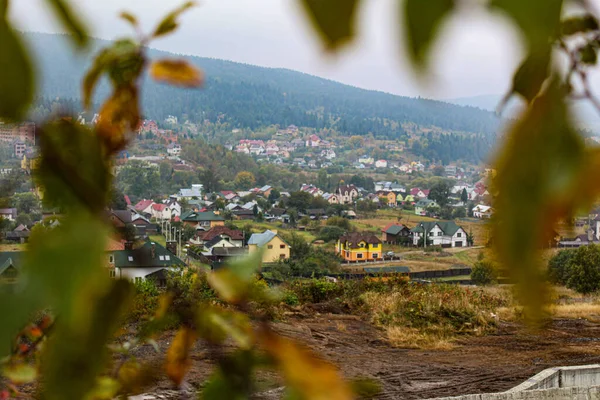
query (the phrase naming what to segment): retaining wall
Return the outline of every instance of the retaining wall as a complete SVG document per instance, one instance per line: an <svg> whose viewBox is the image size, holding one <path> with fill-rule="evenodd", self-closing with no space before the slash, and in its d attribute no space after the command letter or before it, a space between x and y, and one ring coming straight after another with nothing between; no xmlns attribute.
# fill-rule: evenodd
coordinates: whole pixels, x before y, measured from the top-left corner
<svg viewBox="0 0 600 400"><path fill-rule="evenodd" d="M530 400L541 399L564 400L574 399L579 400L589 400L596 399L600 400L600 364L594 364L592 365L565 367L559 367L547 369L543 371L507 392L459 396L455 397L438 398L438 400L446 399L461 400Z"/></svg>

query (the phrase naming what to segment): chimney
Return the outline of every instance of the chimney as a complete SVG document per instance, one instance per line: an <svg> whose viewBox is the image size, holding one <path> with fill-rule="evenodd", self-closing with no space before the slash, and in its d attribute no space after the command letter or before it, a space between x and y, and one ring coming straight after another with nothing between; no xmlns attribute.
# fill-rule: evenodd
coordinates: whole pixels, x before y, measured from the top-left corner
<svg viewBox="0 0 600 400"><path fill-rule="evenodd" d="M151 257L152 259L156 258L156 247L155 243L151 243Z"/></svg>
<svg viewBox="0 0 600 400"><path fill-rule="evenodd" d="M174 255L178 254L177 253L177 242L175 241L170 241L166 242L166 249Z"/></svg>

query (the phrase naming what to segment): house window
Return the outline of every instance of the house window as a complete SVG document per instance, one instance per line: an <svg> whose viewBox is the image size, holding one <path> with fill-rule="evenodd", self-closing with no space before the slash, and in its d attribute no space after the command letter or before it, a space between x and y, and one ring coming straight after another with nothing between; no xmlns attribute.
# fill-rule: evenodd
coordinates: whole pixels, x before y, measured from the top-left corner
<svg viewBox="0 0 600 400"><path fill-rule="evenodd" d="M437 236L441 236L444 234L442 232L438 232Z"/></svg>
<svg viewBox="0 0 600 400"><path fill-rule="evenodd" d="M357 254L357 259L362 259L363 258L363 254L359 254L361 253Z"/></svg>
<svg viewBox="0 0 600 400"><path fill-rule="evenodd" d="M359 247L364 248L365 246L365 244L364 243L360 243Z"/></svg>
<svg viewBox="0 0 600 400"><path fill-rule="evenodd" d="M377 259L378 257L378 253L373 253L373 258Z"/></svg>
<svg viewBox="0 0 600 400"><path fill-rule="evenodd" d="M133 262L133 256L128 256L128 261Z"/></svg>
<svg viewBox="0 0 600 400"><path fill-rule="evenodd" d="M457 237L460 237L458 238L462 237L462 233L457 233Z"/></svg>
<svg viewBox="0 0 600 400"><path fill-rule="evenodd" d="M168 255L166 255L165 258L168 262L170 260L170 256Z"/></svg>
<svg viewBox="0 0 600 400"><path fill-rule="evenodd" d="M284 244L280 244L280 249L285 249L286 245Z"/></svg>
<svg viewBox="0 0 600 400"><path fill-rule="evenodd" d="M284 254L280 254L280 259L285 259L286 257L286 255Z"/></svg>
<svg viewBox="0 0 600 400"><path fill-rule="evenodd" d="M374 244L373 243L372 248L378 248L379 245L378 244Z"/></svg>
<svg viewBox="0 0 600 400"><path fill-rule="evenodd" d="M268 247L267 245L268 249L272 249L273 247L273 245L268 245Z"/></svg>
<svg viewBox="0 0 600 400"><path fill-rule="evenodd" d="M434 233L433 232L429 232L429 236L432 237L434 236Z"/></svg>
<svg viewBox="0 0 600 400"><path fill-rule="evenodd" d="M161 255L159 256L159 260L164 261L164 257L165 256Z"/></svg>
<svg viewBox="0 0 600 400"><path fill-rule="evenodd" d="M109 255L109 263L114 263L114 255Z"/></svg>
<svg viewBox="0 0 600 400"><path fill-rule="evenodd" d="M109 272L110 279L111 278L115 278L116 276L116 270L112 269Z"/></svg>

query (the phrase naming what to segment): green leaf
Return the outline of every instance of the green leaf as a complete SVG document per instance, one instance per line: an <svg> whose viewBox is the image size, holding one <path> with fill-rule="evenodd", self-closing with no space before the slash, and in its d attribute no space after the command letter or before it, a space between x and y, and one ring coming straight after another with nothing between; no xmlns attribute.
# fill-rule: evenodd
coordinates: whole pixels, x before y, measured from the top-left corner
<svg viewBox="0 0 600 400"><path fill-rule="evenodd" d="M132 26L137 27L139 24L137 18L132 14L128 12L124 11L122 13L121 11L120 18L121 18L130 23Z"/></svg>
<svg viewBox="0 0 600 400"><path fill-rule="evenodd" d="M9 0L0 0L0 19L5 19L8 12Z"/></svg>
<svg viewBox="0 0 600 400"><path fill-rule="evenodd" d="M106 377L101 377L96 380L96 384L92 391L87 394L84 400L110 400L114 399L120 388L119 382L112 378Z"/></svg>
<svg viewBox="0 0 600 400"><path fill-rule="evenodd" d="M516 72L513 78L511 93L516 93L521 95L530 103L539 92L543 84L548 77L550 68L551 56L551 49L546 47L528 55Z"/></svg>
<svg viewBox="0 0 600 400"><path fill-rule="evenodd" d="M37 377L37 370L34 365L24 364L18 364L14 365L10 365L4 368L3 375L10 380L13 384L21 384L33 382Z"/></svg>
<svg viewBox="0 0 600 400"><path fill-rule="evenodd" d="M89 39L85 25L72 9L68 0L48 0L50 6L63 26L72 36L73 41L77 46L82 47L87 46Z"/></svg>
<svg viewBox="0 0 600 400"><path fill-rule="evenodd" d="M599 29L599 25L597 20L593 15L586 14L586 15L567 18L561 22L561 33L563 36L567 36L593 31Z"/></svg>
<svg viewBox="0 0 600 400"><path fill-rule="evenodd" d="M82 285L74 300L79 303L77 307L81 309L71 315L76 317L68 320L61 320L57 322L58 328L55 334L48 343L48 348L44 365L44 394L46 399L55 399L78 400L85 397L89 393L97 390L97 376L106 369L107 356L106 345L113 336L119 325L121 316L130 303L132 292L131 284L123 280L111 281L107 290L105 285L98 285L105 289L99 292L97 281L92 284Z"/></svg>
<svg viewBox="0 0 600 400"><path fill-rule="evenodd" d="M547 297L539 263L539 249L543 246L548 246L548 237L552 235L554 225L559 219L567 217L576 205L582 205L598 194L599 186L591 181L589 174L586 178L588 188L580 190L584 185L581 181L582 172L591 170L583 141L571 124L564 100L564 93L557 82L552 82L544 93L535 99L533 103L511 130L496 163L497 174L494 184L498 194L494 203L495 210L494 241L499 259L510 273L511 277L517 284L518 296L530 317L539 318Z"/></svg>
<svg viewBox="0 0 600 400"><path fill-rule="evenodd" d="M110 168L105 148L100 138L87 128L72 121L63 119L59 121L47 124L39 129L40 147L42 155L39 166L35 171L35 177L41 185L45 193L44 201L51 206L67 209L80 208L84 206L94 213L104 209L111 181Z"/></svg>
<svg viewBox="0 0 600 400"><path fill-rule="evenodd" d="M530 0L526 1L518 0L491 0L491 7L505 12L520 29L531 52L539 46L547 46L551 41L557 37L560 31L560 19L562 10L563 0Z"/></svg>
<svg viewBox="0 0 600 400"><path fill-rule="evenodd" d="M455 8L455 0L406 0L404 3L404 15L405 39L410 58L415 66L419 68L418 71L422 68L426 68L429 51L439 29L445 18L447 18Z"/></svg>
<svg viewBox="0 0 600 400"><path fill-rule="evenodd" d="M301 3L315 29L319 34L327 49L334 50L350 41L355 36L355 27L360 0L300 0Z"/></svg>
<svg viewBox="0 0 600 400"><path fill-rule="evenodd" d="M225 268L208 275L207 278L210 284L220 297L226 301L232 303L238 303L248 298L251 294L251 284L255 278L255 274L259 267L261 262L262 252L256 252L256 253L237 261L233 262Z"/></svg>
<svg viewBox="0 0 600 400"><path fill-rule="evenodd" d="M0 18L0 94L0 119L19 120L25 113L29 105L33 99L35 87L33 69L29 57L20 39L10 26L6 20Z"/></svg>
<svg viewBox="0 0 600 400"><path fill-rule="evenodd" d="M153 33L153 37L160 37L168 34L172 32L178 28L178 24L177 20L182 13L195 6L197 4L193 1L188 1L178 8L168 14L159 24Z"/></svg>
<svg viewBox="0 0 600 400"><path fill-rule="evenodd" d="M220 360L219 365L213 374L209 379L201 394L200 398L206 400L218 400L223 399L242 400L251 398L254 391L254 385L253 372L255 367L262 364L261 360L250 350L238 350Z"/></svg>

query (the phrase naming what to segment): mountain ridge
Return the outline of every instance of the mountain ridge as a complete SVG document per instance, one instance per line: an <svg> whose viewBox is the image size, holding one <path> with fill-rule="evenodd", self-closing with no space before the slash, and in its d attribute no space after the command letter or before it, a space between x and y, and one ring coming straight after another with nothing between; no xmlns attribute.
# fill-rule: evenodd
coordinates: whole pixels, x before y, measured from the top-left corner
<svg viewBox="0 0 600 400"><path fill-rule="evenodd" d="M258 66L213 58L176 54L149 48L150 59L169 57L184 58L205 71L207 78L204 90L184 90L155 83L145 78L142 100L145 114L150 118L162 120L169 114L199 122L206 120L228 122L232 127L255 129L263 126L292 124L320 129L329 128L348 134L365 135L369 133L386 138L399 138L407 134L403 126L414 124L421 128L438 128L444 131L490 135L497 131L501 121L492 113L470 107L460 107L444 101L408 97L356 87L290 69ZM91 62L91 54L83 57L74 55L64 39L67 35L59 35L29 32L22 34L42 68L39 95L50 98L80 98L80 83L85 70ZM108 86L105 81L97 91L95 102L99 104L108 93ZM110 44L108 40L94 39L92 55L100 48Z"/></svg>

